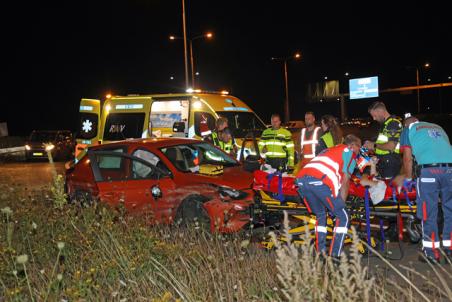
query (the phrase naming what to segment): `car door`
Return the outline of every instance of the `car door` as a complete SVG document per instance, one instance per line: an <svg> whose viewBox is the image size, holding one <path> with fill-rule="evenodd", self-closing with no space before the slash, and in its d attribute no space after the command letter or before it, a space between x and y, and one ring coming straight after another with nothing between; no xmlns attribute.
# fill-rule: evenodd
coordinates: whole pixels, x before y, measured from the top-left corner
<svg viewBox="0 0 452 302"><path fill-rule="evenodd" d="M88 151L88 155L90 159L101 202L105 202L114 207L124 206L128 213L143 214L148 214L151 222L158 223L165 223L169 221L174 207L174 198L175 184L171 177L160 169L146 160L120 152L104 151Z"/></svg>

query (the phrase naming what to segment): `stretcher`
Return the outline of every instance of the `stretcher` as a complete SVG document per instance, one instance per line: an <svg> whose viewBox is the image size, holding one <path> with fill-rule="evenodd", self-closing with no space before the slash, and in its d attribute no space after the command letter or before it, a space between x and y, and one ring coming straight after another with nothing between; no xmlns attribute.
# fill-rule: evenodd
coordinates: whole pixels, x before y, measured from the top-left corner
<svg viewBox="0 0 452 302"><path fill-rule="evenodd" d="M389 233L390 229L395 227L398 239L402 240L405 234L413 244L417 242L422 238L416 217L416 190L413 182L406 183L400 188L393 187L390 180L384 181L386 185L383 200L377 204L373 204L369 192L369 188L361 186L357 177L352 177L349 190L349 197L346 202L346 207L351 218L351 225L354 225L360 239L366 241L370 246L384 249L386 240L385 235ZM295 182L295 177L276 173L270 174L259 170L254 172L254 179L253 188L255 192L255 212L261 224L270 229L279 230L282 225L283 211L287 211L290 218L290 228L288 232L291 236L294 243L302 243L306 230L310 233L311 239L315 238L315 228L316 220L315 216L299 197L298 188ZM328 218L327 223L328 239L332 238L333 220ZM269 240L263 240L262 245L267 248L273 248L273 243ZM358 243L359 248L362 253L368 252L364 244ZM289 240L283 235L279 235L279 240L284 241ZM345 244L351 243L352 237L348 235ZM381 246L376 246L379 241Z"/></svg>

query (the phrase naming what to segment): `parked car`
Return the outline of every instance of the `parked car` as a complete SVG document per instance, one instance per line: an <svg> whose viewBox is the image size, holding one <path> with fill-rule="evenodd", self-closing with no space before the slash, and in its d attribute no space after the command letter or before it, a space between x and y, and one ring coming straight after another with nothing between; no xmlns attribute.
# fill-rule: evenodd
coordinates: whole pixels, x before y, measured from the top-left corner
<svg viewBox="0 0 452 302"><path fill-rule="evenodd" d="M73 157L75 142L72 132L68 130L57 130L53 131L45 130L33 130L25 144L26 154L26 160L34 159L47 158L47 151L50 151L52 155L55 160L67 160Z"/></svg>
<svg viewBox="0 0 452 302"><path fill-rule="evenodd" d="M90 147L84 156L66 172L66 187L69 198L73 200L85 199L89 201L100 201L116 207L122 203L129 213L150 214L150 222L168 224L178 221L188 223L196 220L209 226L211 231L217 231L227 233L236 232L245 228L250 222L249 208L253 201L254 194L252 190L253 174L243 170L241 164L226 153L208 143L193 139L175 138L157 138L120 141L115 143Z"/></svg>

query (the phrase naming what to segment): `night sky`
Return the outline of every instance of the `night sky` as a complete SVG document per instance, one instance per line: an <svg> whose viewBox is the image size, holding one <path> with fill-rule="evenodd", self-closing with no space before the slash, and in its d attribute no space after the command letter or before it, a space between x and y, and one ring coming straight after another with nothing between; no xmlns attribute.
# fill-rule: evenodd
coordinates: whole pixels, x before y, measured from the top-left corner
<svg viewBox="0 0 452 302"><path fill-rule="evenodd" d="M427 71L421 70L421 84L431 78L431 83L449 82L452 74L451 20L445 2L428 1L421 5L406 1L402 9L393 6L402 2L373 1L370 6L364 2L337 1L333 4L317 0L318 5L306 5L307 1L186 1L188 36L195 36L211 30L215 35L212 41L194 40L195 63L201 88L208 90L225 89L246 102L266 121L272 112L283 112L284 86L282 65L269 60L274 56L288 56L299 50L302 54L302 61L289 63L289 84L292 119L301 119L307 110L314 110L319 114L331 113L339 117L338 103L306 103L306 84L327 79L340 79L342 91L347 92L348 79L343 74L348 71L352 77L380 76L380 88L392 88L416 84L415 70L407 68L429 62L432 67ZM169 34L182 35L181 1L128 0L124 1L63 1L51 4L44 1L23 2L2 9L3 93L0 122L8 122L10 135L25 135L34 129L75 129L80 97L99 98L110 92L114 94L181 92L184 88L183 41L168 41ZM450 89L441 92L443 107L436 105L439 91L423 92L424 105L435 111L452 112ZM381 97L396 114L413 108L416 98L416 94ZM349 116L365 116L368 103L376 99L349 102ZM405 101L398 103L397 96Z"/></svg>

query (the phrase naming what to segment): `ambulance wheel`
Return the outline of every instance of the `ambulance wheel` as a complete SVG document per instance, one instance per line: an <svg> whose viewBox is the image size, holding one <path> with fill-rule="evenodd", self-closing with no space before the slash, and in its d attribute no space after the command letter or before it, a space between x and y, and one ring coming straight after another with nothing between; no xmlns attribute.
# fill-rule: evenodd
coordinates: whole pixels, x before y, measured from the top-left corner
<svg viewBox="0 0 452 302"><path fill-rule="evenodd" d="M196 229L199 228L205 231L210 231L210 218L207 213L203 205L202 199L203 200L202 196L192 196L185 199L180 205L177 211L175 219L176 223L183 227L194 226Z"/></svg>

